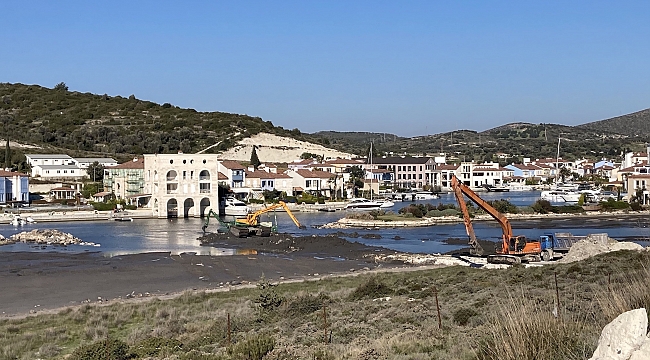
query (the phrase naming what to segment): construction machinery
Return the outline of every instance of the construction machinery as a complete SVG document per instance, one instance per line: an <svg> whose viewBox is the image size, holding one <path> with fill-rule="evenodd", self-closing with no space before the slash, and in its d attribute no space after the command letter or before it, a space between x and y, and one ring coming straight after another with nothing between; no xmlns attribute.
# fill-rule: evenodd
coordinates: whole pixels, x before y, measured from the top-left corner
<svg viewBox="0 0 650 360"><path fill-rule="evenodd" d="M271 211L273 211L279 208L283 208L298 228L303 229L305 228L297 219L290 210L286 203L281 201L278 203L252 213L247 214L245 218L238 218L231 222L224 222L214 211L210 210L206 219L206 221L202 227L203 232L205 232L209 223L211 217L216 218L219 222L221 228L229 229L230 232L236 236L243 237L251 235L264 236L270 236L272 231L277 231L277 227L270 222L266 223L260 222L260 216Z"/></svg>
<svg viewBox="0 0 650 360"><path fill-rule="evenodd" d="M540 261L541 246L539 241L526 239L526 236L517 236L513 235L512 228L508 219L459 180L456 176L452 176L451 181L451 186L455 194L457 202L463 214L464 222L469 239L470 251L471 255L484 256L484 250L477 240L463 195L467 196L469 199L491 216L498 222L502 230L502 243L496 247L496 254L488 256L488 263L504 263L511 264L520 263L524 260L529 261Z"/></svg>

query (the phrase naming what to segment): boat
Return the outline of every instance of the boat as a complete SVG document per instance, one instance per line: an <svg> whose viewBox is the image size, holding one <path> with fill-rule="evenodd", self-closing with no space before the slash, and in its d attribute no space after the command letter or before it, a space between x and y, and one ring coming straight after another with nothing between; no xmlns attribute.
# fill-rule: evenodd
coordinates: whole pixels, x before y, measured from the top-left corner
<svg viewBox="0 0 650 360"><path fill-rule="evenodd" d="M343 208L346 210L376 210L381 209L382 203L377 201L373 201L363 198L352 198L348 204ZM394 203L391 205L390 206L394 205Z"/></svg>
<svg viewBox="0 0 650 360"><path fill-rule="evenodd" d="M23 218L18 214L15 214L10 223L14 226L21 226L27 224L27 220Z"/></svg>
<svg viewBox="0 0 650 360"><path fill-rule="evenodd" d="M580 192L563 190L551 190L547 191L542 191L540 197L541 199L546 200L552 203L568 203L573 204L578 203L582 194Z"/></svg>
<svg viewBox="0 0 650 360"><path fill-rule="evenodd" d="M430 192L424 191L419 191L414 193L414 200L432 200L437 199L440 197L438 195Z"/></svg>
<svg viewBox="0 0 650 360"><path fill-rule="evenodd" d="M129 221L127 222L133 221L133 218L127 217L116 217L112 219L115 221Z"/></svg>
<svg viewBox="0 0 650 360"><path fill-rule="evenodd" d="M483 187L489 192L509 192L510 190L511 189L507 186L502 185L498 186L491 185L487 184L484 184Z"/></svg>
<svg viewBox="0 0 650 360"><path fill-rule="evenodd" d="M232 197L228 197L225 201L224 211L225 215L232 216L245 216L251 212L251 209L244 202L239 200Z"/></svg>

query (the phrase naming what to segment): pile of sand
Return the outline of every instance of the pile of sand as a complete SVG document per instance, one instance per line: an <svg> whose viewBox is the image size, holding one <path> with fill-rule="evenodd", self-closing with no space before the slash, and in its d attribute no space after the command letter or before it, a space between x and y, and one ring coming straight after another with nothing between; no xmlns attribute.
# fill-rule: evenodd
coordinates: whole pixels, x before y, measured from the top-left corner
<svg viewBox="0 0 650 360"><path fill-rule="evenodd" d="M572 246L566 256L558 261L562 263L569 263L582 260L599 254L604 253L622 250L634 250L639 251L645 249L641 245L631 242L620 242L612 238L599 236L591 237L591 236L586 239L579 241Z"/></svg>
<svg viewBox="0 0 650 360"><path fill-rule="evenodd" d="M222 159L241 161L250 161L253 144L257 147L256 152L261 162L282 163L287 163L299 160L301 155L306 152L314 154L321 155L325 158L350 158L355 157L355 155L328 148L320 145L266 133L260 133L248 138L242 139L237 145L221 154Z"/></svg>

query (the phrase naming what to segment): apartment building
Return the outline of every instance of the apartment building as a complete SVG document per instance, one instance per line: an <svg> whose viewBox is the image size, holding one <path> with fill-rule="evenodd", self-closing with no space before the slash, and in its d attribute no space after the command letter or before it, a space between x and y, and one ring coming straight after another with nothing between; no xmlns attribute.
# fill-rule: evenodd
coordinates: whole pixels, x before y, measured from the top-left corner
<svg viewBox="0 0 650 360"><path fill-rule="evenodd" d="M144 193L151 194L151 199L147 205L152 211L153 215L160 218L173 217L199 217L205 215L210 207L217 209L219 204L218 183L218 170L219 166L216 154L144 154L144 168L145 178Z"/></svg>

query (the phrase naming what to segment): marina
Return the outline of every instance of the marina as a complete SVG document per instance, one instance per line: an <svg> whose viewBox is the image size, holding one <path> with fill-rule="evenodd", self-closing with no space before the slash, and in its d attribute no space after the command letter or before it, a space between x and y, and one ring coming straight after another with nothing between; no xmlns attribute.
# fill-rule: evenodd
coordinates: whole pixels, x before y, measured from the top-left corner
<svg viewBox="0 0 650 360"><path fill-rule="evenodd" d="M24 244L0 246L0 252L33 251L87 252L99 251L108 256L154 252L193 253L204 255L217 255L234 254L233 250L201 246L197 239L203 235L201 228L205 219L195 218L180 218L176 219L136 219L132 221L80 221L26 224L22 226L0 225L0 234L6 237L24 231L35 229L55 229L69 233L87 242L97 243L101 246L91 248L78 245L64 247L48 246L44 249ZM298 229L288 215L283 212L263 214L259 221L269 221L277 216L278 232L299 236L310 235L325 235L335 233L348 240L398 251L418 253L442 253L459 249L465 246L448 244L448 239L467 239L463 222L416 228L349 229L338 232L331 229L320 229L322 225L333 222L345 217L347 211L321 212L298 212L294 215L306 229ZM585 235L590 233L607 232L611 238L633 240L645 246L650 238L650 216L629 214L616 216L547 218L529 220L512 220L513 227L520 234L533 238L547 232L570 232L577 235ZM532 192L483 193L482 197L488 200L505 199L518 206L530 205L539 198L540 191ZM475 223L476 232L483 239L497 241L501 238L501 230L495 222L484 221ZM441 194L440 198L432 201L420 201L415 203L447 204L456 202L452 194ZM395 212L410 203L399 203L388 209ZM207 231L216 231L216 225L211 225Z"/></svg>

